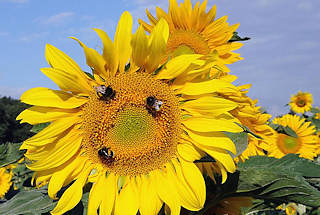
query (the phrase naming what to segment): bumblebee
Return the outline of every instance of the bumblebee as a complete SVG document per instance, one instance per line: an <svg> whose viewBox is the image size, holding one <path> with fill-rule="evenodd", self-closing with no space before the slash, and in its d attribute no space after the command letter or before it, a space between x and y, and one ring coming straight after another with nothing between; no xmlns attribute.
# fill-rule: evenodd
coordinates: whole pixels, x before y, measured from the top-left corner
<svg viewBox="0 0 320 215"><path fill-rule="evenodd" d="M113 151L110 150L110 148L105 147L101 148L98 152L98 154L101 160L106 163L110 163L109 164L113 162L115 158L114 159L114 155Z"/></svg>
<svg viewBox="0 0 320 215"><path fill-rule="evenodd" d="M101 100L103 100L107 101L113 99L115 96L115 91L111 88L110 84L107 88L105 85L100 85L95 87L97 95Z"/></svg>
<svg viewBox="0 0 320 215"><path fill-rule="evenodd" d="M160 109L163 103L162 101L156 99L155 97L151 96L146 99L147 107L149 109L155 111L160 111Z"/></svg>

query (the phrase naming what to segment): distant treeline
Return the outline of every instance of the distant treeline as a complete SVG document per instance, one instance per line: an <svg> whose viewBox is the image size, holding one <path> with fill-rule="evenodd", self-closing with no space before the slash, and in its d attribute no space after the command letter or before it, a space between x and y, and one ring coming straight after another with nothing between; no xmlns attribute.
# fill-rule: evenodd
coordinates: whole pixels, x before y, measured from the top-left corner
<svg viewBox="0 0 320 215"><path fill-rule="evenodd" d="M16 119L17 116L20 112L29 107L29 106L25 104L20 102L19 100L13 99L9 97L4 97L0 98L0 144L3 144L7 142L13 142L15 143L23 141L34 134L30 132L30 130L32 126L26 123L20 124Z"/></svg>

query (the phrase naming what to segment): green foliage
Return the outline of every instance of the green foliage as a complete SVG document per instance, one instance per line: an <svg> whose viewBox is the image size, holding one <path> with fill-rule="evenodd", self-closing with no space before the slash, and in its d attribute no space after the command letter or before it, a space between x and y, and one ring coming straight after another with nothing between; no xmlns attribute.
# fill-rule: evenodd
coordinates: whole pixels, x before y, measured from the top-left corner
<svg viewBox="0 0 320 215"><path fill-rule="evenodd" d="M238 35L238 32L234 32L232 38L227 42L230 42L243 41L250 40L250 38L249 37L245 37L243 38Z"/></svg>
<svg viewBox="0 0 320 215"><path fill-rule="evenodd" d="M21 145L21 143L8 143L0 145L0 166L2 167L16 162L23 157L23 151L19 151L19 149Z"/></svg>
<svg viewBox="0 0 320 215"><path fill-rule="evenodd" d="M0 204L0 214L2 215L23 214L29 214L36 215L47 212L53 209L56 203L51 200L48 195L45 189L42 189L38 190L22 191L18 193L15 196L9 200L5 201L4 203Z"/></svg>
<svg viewBox="0 0 320 215"><path fill-rule="evenodd" d="M39 132L48 126L50 123L40 123L42 124L37 124L32 127L30 131L34 133L38 133Z"/></svg>
<svg viewBox="0 0 320 215"><path fill-rule="evenodd" d="M236 157L240 155L248 146L248 133L246 132L234 133L228 132L224 132L226 136L227 136L232 140L236 147L237 153L236 155L231 155L235 157Z"/></svg>
<svg viewBox="0 0 320 215"><path fill-rule="evenodd" d="M319 113L320 113L320 109L318 108L311 108L310 112L314 114Z"/></svg>
<svg viewBox="0 0 320 215"><path fill-rule="evenodd" d="M225 198L232 197L242 197L244 196L256 199L253 206L245 211L247 212L258 211L272 211L276 214L275 208L282 203L286 203L293 202L303 204L312 207L320 207L320 194L319 187L315 184L320 182L320 164L298 157L298 155L290 154L280 159L270 157L260 156L252 157L244 162L239 164L237 172L229 175L227 181L223 184L215 184L208 187L208 191L216 193L215 197L208 200L206 205L200 214L206 214L205 212L216 205Z"/></svg>
<svg viewBox="0 0 320 215"><path fill-rule="evenodd" d="M21 142L28 138L32 136L32 133L28 130L30 130L31 126L27 124L20 124L17 120L16 122L16 118L20 112L29 107L28 105L22 103L18 100L13 99L9 97L2 97L4 98L0 98L0 144L3 144L7 142Z"/></svg>
<svg viewBox="0 0 320 215"><path fill-rule="evenodd" d="M311 179L320 179L320 165L314 162L298 157L298 155L290 154L280 159L257 156L251 158L244 163L240 163L238 169L240 173L237 193L241 193L260 199L264 200L264 203L272 202L275 203L283 203L294 202L313 207L320 207L320 193L318 189L307 181Z"/></svg>

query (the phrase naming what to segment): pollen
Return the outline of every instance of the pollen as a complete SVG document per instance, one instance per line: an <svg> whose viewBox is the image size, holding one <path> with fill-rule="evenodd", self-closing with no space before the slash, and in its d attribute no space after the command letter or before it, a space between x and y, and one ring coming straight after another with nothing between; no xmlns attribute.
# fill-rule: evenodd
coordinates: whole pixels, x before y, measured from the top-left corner
<svg viewBox="0 0 320 215"><path fill-rule="evenodd" d="M278 134L278 138L277 143L279 148L284 154L293 153L297 153L301 147L302 144L301 143L299 140L299 138L292 137L284 134Z"/></svg>
<svg viewBox="0 0 320 215"><path fill-rule="evenodd" d="M128 175L132 176L136 175L145 174L153 170L162 168L169 161L176 156L177 144L182 131L180 117L181 116L178 98L168 84L154 78L151 75L142 73L122 73L105 81L104 85L112 88L114 92L114 96L107 99L102 99L94 90L88 102L83 110L83 127L84 137L82 143L82 148L86 151L84 155L89 157L93 162L101 165L106 171L114 173L118 175ZM147 104L147 99L151 97L160 102L162 106L155 108ZM102 149L108 150L105 156L98 152Z"/></svg>

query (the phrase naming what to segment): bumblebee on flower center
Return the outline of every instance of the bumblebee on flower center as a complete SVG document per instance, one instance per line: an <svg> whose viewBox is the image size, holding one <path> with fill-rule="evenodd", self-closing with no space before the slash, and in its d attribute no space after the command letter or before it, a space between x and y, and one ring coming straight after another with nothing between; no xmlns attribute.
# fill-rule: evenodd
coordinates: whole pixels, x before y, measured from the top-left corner
<svg viewBox="0 0 320 215"><path fill-rule="evenodd" d="M180 112L178 99L167 84L155 79L150 74L137 73L133 74L127 73L122 73L108 80L103 86L110 90L97 93L93 91L89 101L84 108L83 115L83 124L84 138L82 142L82 146L85 150L87 155L94 163L100 163L109 172L113 172L119 175L136 175L145 174L155 169L158 169L174 157L176 156L176 150L181 131ZM109 98L109 94L114 96ZM103 92L109 92L108 95ZM94 89L98 90L97 86Z"/></svg>

